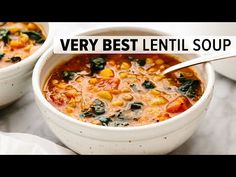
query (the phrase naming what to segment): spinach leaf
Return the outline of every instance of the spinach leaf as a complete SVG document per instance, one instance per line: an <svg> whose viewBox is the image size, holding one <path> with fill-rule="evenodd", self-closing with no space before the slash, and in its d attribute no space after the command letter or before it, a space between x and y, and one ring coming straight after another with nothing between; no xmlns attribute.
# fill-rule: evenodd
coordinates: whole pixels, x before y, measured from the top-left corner
<svg viewBox="0 0 236 177"><path fill-rule="evenodd" d="M154 83L150 82L152 81L145 80L142 84L143 87L147 89L154 89L155 87Z"/></svg>
<svg viewBox="0 0 236 177"><path fill-rule="evenodd" d="M112 122L112 119L108 117L109 118L105 117L100 117L99 120L102 124L104 126L108 126L109 122Z"/></svg>
<svg viewBox="0 0 236 177"><path fill-rule="evenodd" d="M0 29L0 40L1 40L5 43L3 44L7 44L9 42L10 38L9 37L10 31L6 29Z"/></svg>
<svg viewBox="0 0 236 177"><path fill-rule="evenodd" d="M99 72L97 71L103 70L106 64L106 60L103 58L94 58L90 60L90 64L91 72L94 73Z"/></svg>
<svg viewBox="0 0 236 177"><path fill-rule="evenodd" d="M145 59L141 59L135 58L131 56L128 56L128 58L130 61L137 62L140 66L144 66L146 64L146 60Z"/></svg>
<svg viewBox="0 0 236 177"><path fill-rule="evenodd" d="M144 59L140 59L136 62L141 66L144 66L146 64L146 60Z"/></svg>
<svg viewBox="0 0 236 177"><path fill-rule="evenodd" d="M9 62L10 61L13 63L20 62L21 61L21 57L15 56L17 57L15 57L10 58Z"/></svg>
<svg viewBox="0 0 236 177"><path fill-rule="evenodd" d="M178 89L180 92L190 98L191 98L195 97L196 93L196 89L199 87L200 83L200 81L199 80L187 79L185 78L183 74L182 73L178 79L181 84L181 85Z"/></svg>
<svg viewBox="0 0 236 177"><path fill-rule="evenodd" d="M92 113L90 109L86 109L85 111L84 109L80 115L80 117L84 118L87 117L95 117L94 113Z"/></svg>
<svg viewBox="0 0 236 177"><path fill-rule="evenodd" d="M42 35L42 34L38 32L32 31L22 30L24 31L20 31L23 33L29 36L29 38L34 40L37 42L35 43L40 43L40 44L44 42L45 40Z"/></svg>
<svg viewBox="0 0 236 177"><path fill-rule="evenodd" d="M73 79L77 72L71 71L63 71L62 74L63 79L67 81L72 80L73 80Z"/></svg>
<svg viewBox="0 0 236 177"><path fill-rule="evenodd" d="M143 105L143 103L141 102L134 102L130 104L130 109L133 111L139 109L141 109Z"/></svg>
<svg viewBox="0 0 236 177"><path fill-rule="evenodd" d="M80 115L80 117L96 117L97 115L101 115L105 113L105 103L98 99L95 99L89 109L87 109L83 111L82 112Z"/></svg>
<svg viewBox="0 0 236 177"><path fill-rule="evenodd" d="M5 53L0 53L0 59L2 59L4 57Z"/></svg>

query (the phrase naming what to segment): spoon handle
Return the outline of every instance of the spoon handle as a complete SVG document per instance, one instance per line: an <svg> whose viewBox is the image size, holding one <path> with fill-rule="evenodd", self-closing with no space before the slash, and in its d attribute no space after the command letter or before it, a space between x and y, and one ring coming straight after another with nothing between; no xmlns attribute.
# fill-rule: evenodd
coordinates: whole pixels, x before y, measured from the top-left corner
<svg viewBox="0 0 236 177"><path fill-rule="evenodd" d="M177 64L168 68L162 72L162 74L166 74L173 71L184 68L199 64L208 62L213 61L220 60L228 58L234 57L236 56L236 52L235 51L230 53L224 54L218 54L208 55L200 57L190 60Z"/></svg>

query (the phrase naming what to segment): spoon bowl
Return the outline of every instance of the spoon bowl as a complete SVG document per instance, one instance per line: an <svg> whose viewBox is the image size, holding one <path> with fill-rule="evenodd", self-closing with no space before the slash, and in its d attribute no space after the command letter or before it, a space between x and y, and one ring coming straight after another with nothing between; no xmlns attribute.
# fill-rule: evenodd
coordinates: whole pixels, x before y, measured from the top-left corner
<svg viewBox="0 0 236 177"><path fill-rule="evenodd" d="M218 54L207 55L200 57L189 60L175 65L168 68L164 70L161 74L165 75L166 74L174 71L177 70L188 67L204 63L214 61L226 59L233 57L235 57L236 55L236 51L235 51L228 53L220 54L216 53Z"/></svg>

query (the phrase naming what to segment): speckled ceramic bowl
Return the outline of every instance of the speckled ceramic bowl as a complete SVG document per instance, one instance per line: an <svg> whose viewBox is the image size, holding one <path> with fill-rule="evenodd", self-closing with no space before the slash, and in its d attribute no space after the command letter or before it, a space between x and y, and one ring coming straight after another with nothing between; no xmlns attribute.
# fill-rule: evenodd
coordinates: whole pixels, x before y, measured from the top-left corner
<svg viewBox="0 0 236 177"><path fill-rule="evenodd" d="M67 146L78 153L83 154L165 154L170 152L185 142L194 132L198 126L200 121L204 116L206 112L212 96L214 81L214 72L210 64L206 64L197 66L196 69L199 73L205 85L205 91L201 98L190 108L184 112L172 118L162 122L136 127L108 127L100 126L78 121L60 112L46 100L42 93L42 88L50 73L54 67L61 63L70 59L74 55L61 55L53 54L53 50L51 48L40 58L33 72L33 87L36 101L41 111L44 118L55 135ZM78 35L163 35L164 33L154 30L146 28L124 27L111 27L109 28L95 29ZM183 59L188 59L194 56L190 55L182 55Z"/></svg>
<svg viewBox="0 0 236 177"><path fill-rule="evenodd" d="M53 28L51 24L49 23L36 23L42 27L47 36L46 40L45 41L41 47L31 55L25 59L20 62L10 66L3 68L0 69L0 108L2 108L10 104L18 99L26 93L29 89L31 85L31 78L32 72L36 62L46 49L48 49L52 41L53 37Z"/></svg>

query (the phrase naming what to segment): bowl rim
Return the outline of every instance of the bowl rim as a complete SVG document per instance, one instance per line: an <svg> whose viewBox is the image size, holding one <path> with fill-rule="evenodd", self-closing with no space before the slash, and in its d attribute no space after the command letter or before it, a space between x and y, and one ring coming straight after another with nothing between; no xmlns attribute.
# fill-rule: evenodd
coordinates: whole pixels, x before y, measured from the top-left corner
<svg viewBox="0 0 236 177"><path fill-rule="evenodd" d="M211 64L209 63L202 64L205 70L206 70L207 80L204 92L200 99L191 107L185 111L169 119L162 122L154 123L140 126L128 127L112 127L95 125L90 123L82 122L72 118L56 109L54 106L49 103L43 95L41 90L40 83L40 75L42 70L48 59L54 55L53 50L53 46L47 50L40 58L37 63L33 71L32 81L33 89L35 97L41 102L44 107L56 115L52 118L59 118L77 126L80 126L84 128L88 128L96 130L105 131L115 131L113 132L119 131L128 132L132 131L133 132L166 126L184 118L188 117L190 115L196 110L204 103L205 103L210 96L213 90L215 79L215 73L213 68ZM147 32L165 33L164 32L154 29L146 27L124 26L114 26L110 27L98 27L88 30L80 32L74 33L74 35L83 35L92 32L96 32L118 29L140 30L144 30Z"/></svg>
<svg viewBox="0 0 236 177"><path fill-rule="evenodd" d="M46 25L48 25L48 33L45 41L42 46L38 49L31 55L27 57L23 60L19 62L12 65L6 67L0 68L0 79L4 78L12 75L8 73L14 72L12 73L16 74L14 73L20 68L38 59L38 58L50 45L53 39L54 33L54 26L49 22L34 22L36 23L40 23L38 24L42 26L43 29L45 27L41 24L44 23ZM4 77L1 77L2 76Z"/></svg>

